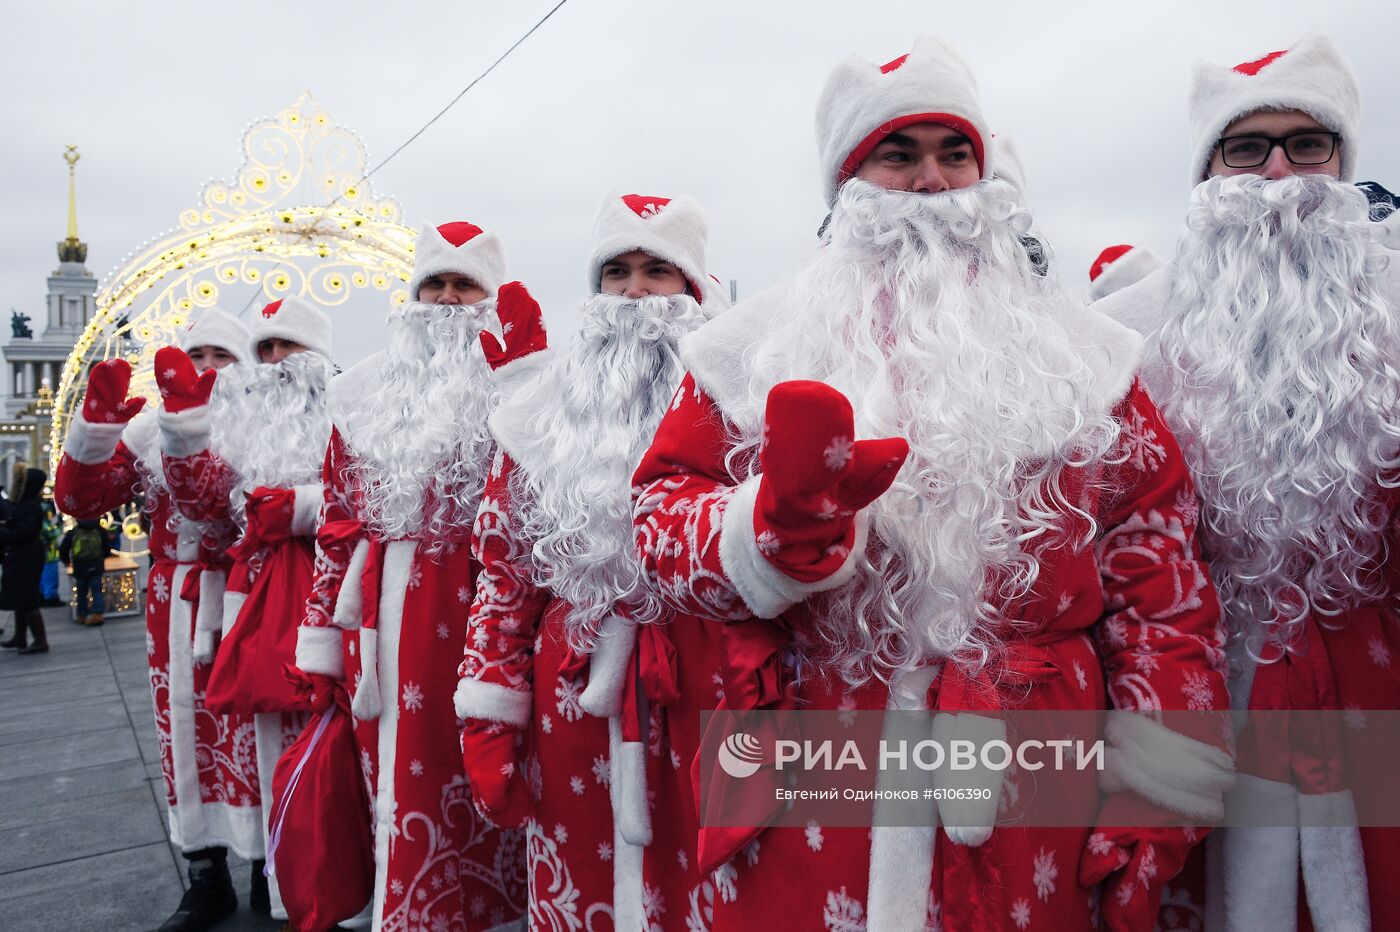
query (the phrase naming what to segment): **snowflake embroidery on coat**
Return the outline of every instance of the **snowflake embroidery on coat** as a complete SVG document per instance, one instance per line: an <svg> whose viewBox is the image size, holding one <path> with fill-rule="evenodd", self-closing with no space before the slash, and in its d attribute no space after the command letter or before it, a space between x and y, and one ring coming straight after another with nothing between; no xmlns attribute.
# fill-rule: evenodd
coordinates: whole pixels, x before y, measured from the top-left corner
<svg viewBox="0 0 1400 932"><path fill-rule="evenodd" d="M1087 674L1085 669L1077 659L1073 663L1073 668L1078 687L1082 690L1087 690Z"/></svg>
<svg viewBox="0 0 1400 932"><path fill-rule="evenodd" d="M643 883L642 905L644 914L648 920L659 920L664 914L666 910L664 896L659 886L654 886Z"/></svg>
<svg viewBox="0 0 1400 932"><path fill-rule="evenodd" d="M409 770L412 776L417 777L421 777L424 771L424 766L420 760L414 758L409 765Z"/></svg>
<svg viewBox="0 0 1400 932"><path fill-rule="evenodd" d="M540 721L541 729L544 734L551 734L553 729L552 717L547 714L542 714Z"/></svg>
<svg viewBox="0 0 1400 932"><path fill-rule="evenodd" d="M407 711L415 712L420 710L423 706L423 694L422 689L415 683L409 682L404 685L402 692L402 704Z"/></svg>
<svg viewBox="0 0 1400 932"><path fill-rule="evenodd" d="M1156 472L1166 458L1166 450L1164 445L1157 442L1157 432L1146 424L1146 419L1140 410L1135 407L1130 409L1128 418L1120 435L1121 451L1125 456L1129 465L1141 472L1148 473Z"/></svg>
<svg viewBox="0 0 1400 932"><path fill-rule="evenodd" d="M1386 668L1390 665L1391 654L1388 647L1379 636L1374 636L1369 639L1368 646L1368 653L1372 663L1378 667Z"/></svg>
<svg viewBox="0 0 1400 932"><path fill-rule="evenodd" d="M824 840L822 831L820 825L814 821L810 821L806 824L805 831L806 844L812 852L821 852Z"/></svg>
<svg viewBox="0 0 1400 932"><path fill-rule="evenodd" d="M1356 704L1348 704L1345 709L1344 714L1344 719L1349 729L1358 732L1365 729L1367 721L1365 713Z"/></svg>
<svg viewBox="0 0 1400 932"><path fill-rule="evenodd" d="M771 530L766 529L758 534L756 540L756 545L761 554L767 556L772 556L778 553L780 546L778 535Z"/></svg>
<svg viewBox="0 0 1400 932"><path fill-rule="evenodd" d="M436 627L436 634L439 639L445 640L449 638L450 634L449 626L445 623L439 623Z"/></svg>
<svg viewBox="0 0 1400 932"><path fill-rule="evenodd" d="M567 843L568 837L568 833L566 827L562 824L556 824L554 828L553 833L556 843L561 845Z"/></svg>
<svg viewBox="0 0 1400 932"><path fill-rule="evenodd" d="M1031 917L1031 903L1025 898L1019 898L1013 902L1010 912L1010 917L1012 921L1018 929L1025 929L1030 925Z"/></svg>
<svg viewBox="0 0 1400 932"><path fill-rule="evenodd" d="M830 932L866 932L864 909L861 903L848 895L844 886L837 891L828 891L823 912L824 928Z"/></svg>
<svg viewBox="0 0 1400 932"><path fill-rule="evenodd" d="M610 786L611 776L609 758L597 755L594 759L591 769L597 783L604 786Z"/></svg>
<svg viewBox="0 0 1400 932"><path fill-rule="evenodd" d="M170 593L169 584L164 575L156 574L151 578L151 587L157 602L164 604L169 601Z"/></svg>
<svg viewBox="0 0 1400 932"><path fill-rule="evenodd" d="M737 897L736 881L737 877L737 869L731 861L727 861L712 872L711 878L723 904L734 902Z"/></svg>
<svg viewBox="0 0 1400 932"><path fill-rule="evenodd" d="M1038 899L1046 902L1050 894L1055 892L1058 873L1055 851L1041 848L1039 854L1034 858L1033 869L1034 867L1033 880Z"/></svg>
<svg viewBox="0 0 1400 932"><path fill-rule="evenodd" d="M1200 671L1188 671L1185 675L1181 690L1186 702L1187 709L1194 711L1203 711L1212 709L1215 705L1216 699L1216 691L1210 676Z"/></svg>
<svg viewBox="0 0 1400 932"><path fill-rule="evenodd" d="M466 586L461 586L457 592L457 599L463 604L470 604L473 596L472 591Z"/></svg>
<svg viewBox="0 0 1400 932"><path fill-rule="evenodd" d="M557 710L566 721L573 722L580 720L584 716L579 700L582 690L581 681L558 676L555 691Z"/></svg>
<svg viewBox="0 0 1400 932"><path fill-rule="evenodd" d="M597 847L597 853L600 860L607 862L612 861L613 851L611 843L605 842L600 842Z"/></svg>
<svg viewBox="0 0 1400 932"><path fill-rule="evenodd" d="M1091 834L1088 840L1088 846L1092 854L1102 857L1107 854L1115 847L1115 843L1103 832L1096 832Z"/></svg>

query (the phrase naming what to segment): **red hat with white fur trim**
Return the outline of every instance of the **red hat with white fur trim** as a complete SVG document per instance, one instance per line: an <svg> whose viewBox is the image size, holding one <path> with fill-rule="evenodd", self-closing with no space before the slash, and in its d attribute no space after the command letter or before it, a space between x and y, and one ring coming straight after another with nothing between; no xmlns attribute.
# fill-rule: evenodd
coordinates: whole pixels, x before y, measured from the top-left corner
<svg viewBox="0 0 1400 932"><path fill-rule="evenodd" d="M1096 301L1135 283L1163 265L1161 261L1148 247L1136 247L1129 245L1115 245L1104 249L1092 264L1089 271L1090 285L1090 301Z"/></svg>
<svg viewBox="0 0 1400 932"><path fill-rule="evenodd" d="M853 54L838 66L829 77L818 104L817 135L822 180L828 206L834 204L838 190L882 139L909 124L932 122L950 126L969 137L983 178L993 176L992 135L983 113L975 79L961 58L938 37L927 35L918 37L911 52L880 67Z"/></svg>
<svg viewBox="0 0 1400 932"><path fill-rule="evenodd" d="M255 350L263 340L278 338L298 343L326 357L330 357L331 337L331 322L329 316L318 307L299 297L293 296L270 303L263 308L252 329L252 343Z"/></svg>
<svg viewBox="0 0 1400 932"><path fill-rule="evenodd" d="M1192 143L1191 185L1196 185L1207 177L1213 152L1225 128L1237 119L1260 110L1301 110L1330 130L1341 134L1341 181L1351 181L1354 177L1359 140L1360 94L1357 78L1337 45L1326 35L1309 35L1291 47L1230 68L1208 63L1196 63L1188 103Z"/></svg>
<svg viewBox="0 0 1400 932"><path fill-rule="evenodd" d="M609 194L604 199L594 223L592 249L589 264L589 286L595 294L601 289L602 268L608 260L631 251L639 250L675 265L685 277L693 297L704 307L723 297L722 291L705 272L707 233L707 216L697 201L684 195L673 198L632 194L621 196Z"/></svg>
<svg viewBox="0 0 1400 932"><path fill-rule="evenodd" d="M199 346L213 346L228 352L240 362L248 362L253 356L249 330L239 318L230 312L218 307L209 307L177 334L180 349L188 352Z"/></svg>
<svg viewBox="0 0 1400 932"><path fill-rule="evenodd" d="M416 301L421 283L431 276L452 272L468 277L491 296L496 294L505 277L505 258L503 248L498 237L469 222L457 221L423 229L416 240L414 268L409 287L410 299Z"/></svg>

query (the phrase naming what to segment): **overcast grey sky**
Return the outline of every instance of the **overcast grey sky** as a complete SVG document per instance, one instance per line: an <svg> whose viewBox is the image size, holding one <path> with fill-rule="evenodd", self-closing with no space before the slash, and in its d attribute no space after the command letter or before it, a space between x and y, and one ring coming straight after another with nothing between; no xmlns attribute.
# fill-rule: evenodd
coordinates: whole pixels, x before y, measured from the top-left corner
<svg viewBox="0 0 1400 932"><path fill-rule="evenodd" d="M1170 255L1187 198L1185 94L1193 58L1232 64L1286 46L1308 30L1328 31L1349 55L1361 81L1364 105L1359 176L1400 190L1399 7L1362 2L1006 3L646 2L639 0L570 0L552 20L373 180L376 192L397 197L411 225L465 218L501 232L512 277L524 280L541 301L559 344L577 321L593 214L604 191L695 195L711 219L710 270L750 295L791 270L811 247L823 212L813 136L815 99L830 68L850 51L881 63L906 51L919 32L939 33L965 56L978 77L989 123L1015 140L1027 169L1029 201L1067 282L1082 292L1089 263L1104 245L1132 241ZM4 3L6 44L0 67L0 301L41 319L43 294L65 224L65 143L79 144L79 221L93 273L103 280L137 246L174 227L206 181L235 175L246 125L279 111L309 89L334 120L359 132L374 163L397 147L556 2L485 3L250 0L218 6L166 0L73 0L63 3ZM373 292L336 312L335 355L348 365L379 345L386 304Z"/></svg>

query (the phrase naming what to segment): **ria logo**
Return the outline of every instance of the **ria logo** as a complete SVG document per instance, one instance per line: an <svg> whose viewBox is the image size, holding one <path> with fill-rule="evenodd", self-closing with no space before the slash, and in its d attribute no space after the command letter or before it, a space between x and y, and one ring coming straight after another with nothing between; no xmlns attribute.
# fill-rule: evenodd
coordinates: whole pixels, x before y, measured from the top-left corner
<svg viewBox="0 0 1400 932"><path fill-rule="evenodd" d="M747 733L737 732L725 739L718 751L718 761L722 770L731 777L738 779L749 777L758 771L762 762L762 748L759 740Z"/></svg>

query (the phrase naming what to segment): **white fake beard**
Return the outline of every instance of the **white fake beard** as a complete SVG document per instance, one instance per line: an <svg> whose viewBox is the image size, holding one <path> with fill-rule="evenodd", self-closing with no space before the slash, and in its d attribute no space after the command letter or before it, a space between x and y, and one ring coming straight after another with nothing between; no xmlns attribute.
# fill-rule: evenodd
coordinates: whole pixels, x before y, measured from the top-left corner
<svg viewBox="0 0 1400 932"><path fill-rule="evenodd" d="M989 662L1004 606L1031 589L1040 568L1034 551L1053 543L1086 545L1094 534L1092 518L1062 494L1058 483L1064 468L1102 460L1115 445L1119 427L1108 411L1090 411L1087 399L1095 378L1059 318L1079 310L1057 281L1037 275L1020 239L1031 223L1013 188L998 180L932 196L891 192L858 180L844 185L828 229L830 239L800 276L753 358L748 404L749 423L735 425L740 441L729 462L740 474L755 463L767 390L783 379L823 380L847 396L853 405L857 438L905 437L911 452L894 485L869 508L872 546L857 559L854 580L818 598L814 612L829 664L852 686L874 677L888 681L930 660L953 658L972 667Z"/></svg>
<svg viewBox="0 0 1400 932"><path fill-rule="evenodd" d="M334 363L320 353L309 351L293 354L274 364L260 364L246 369L242 394L237 397L230 415L241 428L230 433L219 453L239 477L230 494L230 508L238 524L242 525L246 503L244 494L262 486L282 489L319 481L331 430L331 421L326 405L326 388L335 371Z"/></svg>
<svg viewBox="0 0 1400 932"><path fill-rule="evenodd" d="M1384 261L1373 244L1380 227L1369 222L1366 196L1354 187L1317 174L1274 181L1250 175L1209 179L1195 189L1176 257L1170 304L1156 338L1162 361L1152 387L1189 463L1202 504L1201 535L1232 633L1257 657L1294 643L1310 613L1331 616L1384 595L1386 586L1374 574L1384 550L1383 531L1388 515L1378 502L1384 477L1400 466L1400 321L1373 284Z"/></svg>
<svg viewBox="0 0 1400 932"><path fill-rule="evenodd" d="M367 526L383 539L418 539L430 553L454 549L468 539L489 465L491 439L485 421L499 399L478 337L495 310L495 298L472 305L434 305L412 302L390 312L390 330L372 403L349 415L345 432L361 470Z"/></svg>
<svg viewBox="0 0 1400 932"><path fill-rule="evenodd" d="M617 603L627 603L635 622L653 622L662 615L661 602L644 583L633 539L631 479L685 373L675 349L680 338L705 321L698 305L689 295L657 296L634 300L612 295L597 295L584 305L582 329L568 352L540 375L540 384L529 390L539 403L520 431L526 444L512 482L512 499L523 504L518 516L522 538L532 542L536 584L550 590L573 607L566 626L570 644L579 651L591 650L604 621Z"/></svg>

